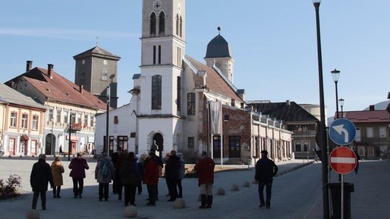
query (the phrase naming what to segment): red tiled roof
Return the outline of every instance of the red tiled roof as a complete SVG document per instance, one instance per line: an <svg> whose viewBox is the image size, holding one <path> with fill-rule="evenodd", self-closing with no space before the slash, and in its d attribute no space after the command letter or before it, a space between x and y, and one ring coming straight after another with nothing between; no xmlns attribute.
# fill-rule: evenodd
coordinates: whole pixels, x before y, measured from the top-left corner
<svg viewBox="0 0 390 219"><path fill-rule="evenodd" d="M389 123L390 121L390 114L385 110L377 110L373 111L350 111L344 112L344 117L348 119L354 123L375 123L382 122Z"/></svg>
<svg viewBox="0 0 390 219"><path fill-rule="evenodd" d="M87 107L95 109L106 109L106 104L91 93L86 90L80 91L80 87L67 79L58 74L53 70L51 74L52 78L49 77L47 70L42 68L36 67L28 72L22 75L22 76L46 97L51 102L55 101Z"/></svg>
<svg viewBox="0 0 390 219"><path fill-rule="evenodd" d="M206 83L207 88L212 92L214 92L228 97L237 101L241 102L243 101L234 90L214 69L206 65L201 63L193 58L186 55L186 57L197 70L203 70L207 72Z"/></svg>

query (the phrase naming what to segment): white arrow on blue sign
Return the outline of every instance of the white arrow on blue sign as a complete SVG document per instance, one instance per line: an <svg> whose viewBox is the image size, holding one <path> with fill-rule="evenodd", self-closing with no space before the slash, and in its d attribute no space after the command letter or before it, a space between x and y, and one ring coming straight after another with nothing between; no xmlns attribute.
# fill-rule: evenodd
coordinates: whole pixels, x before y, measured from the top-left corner
<svg viewBox="0 0 390 219"><path fill-rule="evenodd" d="M342 118L335 120L331 125L329 129L329 135L332 141L338 145L349 145L355 139L356 133L356 128L354 124L349 120L345 118Z"/></svg>

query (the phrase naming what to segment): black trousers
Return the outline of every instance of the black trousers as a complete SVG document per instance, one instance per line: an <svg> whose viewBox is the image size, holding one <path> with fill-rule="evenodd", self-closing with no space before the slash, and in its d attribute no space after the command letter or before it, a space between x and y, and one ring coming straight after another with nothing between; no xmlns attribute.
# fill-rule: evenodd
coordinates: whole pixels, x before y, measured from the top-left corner
<svg viewBox="0 0 390 219"><path fill-rule="evenodd" d="M178 195L177 188L177 179L173 179L169 178L165 181L167 181L167 184L169 192L170 198L171 200L175 200L176 199Z"/></svg>
<svg viewBox="0 0 390 219"><path fill-rule="evenodd" d="M46 207L46 191L34 191L33 195L32 208L32 209L36 209L36 207L39 195L41 197L41 201L42 207L44 210Z"/></svg>
<svg viewBox="0 0 390 219"><path fill-rule="evenodd" d="M135 200L136 188L138 187L132 184L125 184L124 187L124 204L127 205L130 203L130 205L134 205L135 204Z"/></svg>
<svg viewBox="0 0 390 219"><path fill-rule="evenodd" d="M259 182L258 186L258 190L260 202L261 205L265 205L264 204L269 207L270 206L271 198L272 185L272 181L270 182ZM266 201L264 201L264 196L263 191L265 186L266 188Z"/></svg>
<svg viewBox="0 0 390 219"><path fill-rule="evenodd" d="M54 186L53 189L53 195L56 197L60 197L61 186Z"/></svg>
<svg viewBox="0 0 390 219"><path fill-rule="evenodd" d="M178 198L182 198L183 197L182 188L182 179L178 179L177 181L178 193Z"/></svg>
<svg viewBox="0 0 390 219"><path fill-rule="evenodd" d="M149 198L149 203L154 204L155 204L155 202L157 198L157 187L158 189L157 185L147 185L148 194Z"/></svg>
<svg viewBox="0 0 390 219"><path fill-rule="evenodd" d="M73 190L74 196L81 195L83 193L84 179L82 178L83 179L78 179L72 178L73 184Z"/></svg>
<svg viewBox="0 0 390 219"><path fill-rule="evenodd" d="M109 191L109 183L99 183L99 199L105 198L107 200L109 196L108 197Z"/></svg>
<svg viewBox="0 0 390 219"><path fill-rule="evenodd" d="M141 178L138 182L137 189L138 187L138 193L142 193L142 180Z"/></svg>

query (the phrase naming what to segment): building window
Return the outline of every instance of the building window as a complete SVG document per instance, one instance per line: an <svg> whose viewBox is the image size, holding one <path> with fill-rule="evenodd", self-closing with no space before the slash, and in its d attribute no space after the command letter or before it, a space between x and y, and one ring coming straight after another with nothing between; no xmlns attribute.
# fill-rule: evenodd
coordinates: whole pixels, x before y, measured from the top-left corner
<svg viewBox="0 0 390 219"><path fill-rule="evenodd" d="M48 121L53 121L54 117L53 113L53 109L51 107L49 110Z"/></svg>
<svg viewBox="0 0 390 219"><path fill-rule="evenodd" d="M176 15L176 35L179 35L179 15Z"/></svg>
<svg viewBox="0 0 390 219"><path fill-rule="evenodd" d="M159 45L158 48L158 64L161 64L161 45Z"/></svg>
<svg viewBox="0 0 390 219"><path fill-rule="evenodd" d="M356 129L356 134L355 141L357 142L361 142L361 130L358 126Z"/></svg>
<svg viewBox="0 0 390 219"><path fill-rule="evenodd" d="M189 149L194 149L195 144L194 139L194 137L188 137L188 143L187 144Z"/></svg>
<svg viewBox="0 0 390 219"><path fill-rule="evenodd" d="M379 137L382 138L386 138L387 137L386 128L387 127L379 127Z"/></svg>
<svg viewBox="0 0 390 219"><path fill-rule="evenodd" d="M152 78L152 110L161 110L162 94L162 79L161 75L154 75Z"/></svg>
<svg viewBox="0 0 390 219"><path fill-rule="evenodd" d="M94 116L92 113L90 116L90 122L89 126L93 127L94 125Z"/></svg>
<svg viewBox="0 0 390 219"><path fill-rule="evenodd" d="M16 127L17 125L17 113L15 112L11 112L11 118L9 119L11 119L10 123L10 127Z"/></svg>
<svg viewBox="0 0 390 219"><path fill-rule="evenodd" d="M187 96L187 115L195 115L195 93L188 93Z"/></svg>
<svg viewBox="0 0 390 219"><path fill-rule="evenodd" d="M156 46L153 46L153 63L155 66L156 62L157 55L156 52Z"/></svg>
<svg viewBox="0 0 390 219"><path fill-rule="evenodd" d="M373 128L371 127L367 127L366 130L366 134L367 138L373 138L374 136L373 132Z"/></svg>
<svg viewBox="0 0 390 219"><path fill-rule="evenodd" d="M164 34L165 32L165 14L166 13L162 12L159 14L159 34Z"/></svg>
<svg viewBox="0 0 390 219"><path fill-rule="evenodd" d="M76 116L75 124L76 123L81 124L81 113L77 113Z"/></svg>
<svg viewBox="0 0 390 219"><path fill-rule="evenodd" d="M68 123L68 111L64 111L63 116L63 121L64 123Z"/></svg>
<svg viewBox="0 0 390 219"><path fill-rule="evenodd" d="M62 110L61 109L57 109L56 122L59 123L61 122L61 116Z"/></svg>
<svg viewBox="0 0 390 219"><path fill-rule="evenodd" d="M88 125L88 114L84 114L84 118L83 125L86 126Z"/></svg>
<svg viewBox="0 0 390 219"><path fill-rule="evenodd" d="M181 23L183 23L182 18L180 15L180 27L179 25L180 29L179 27L180 31L179 33L180 37L182 37L182 28L183 24Z"/></svg>
<svg viewBox="0 0 390 219"><path fill-rule="evenodd" d="M128 136L118 136L117 139L117 144L118 144L117 146L124 150L128 150Z"/></svg>
<svg viewBox="0 0 390 219"><path fill-rule="evenodd" d="M38 124L39 116L37 115L33 115L32 124L32 130L38 130Z"/></svg>
<svg viewBox="0 0 390 219"><path fill-rule="evenodd" d="M28 119L28 115L26 114L22 114L21 128L27 129Z"/></svg>
<svg viewBox="0 0 390 219"><path fill-rule="evenodd" d="M155 36L156 32L156 14L154 13L152 13L150 17L150 34L151 36Z"/></svg>
<svg viewBox="0 0 390 219"><path fill-rule="evenodd" d="M101 80L106 81L108 80L108 74L107 69L103 68L105 69L102 69L102 75Z"/></svg>
<svg viewBox="0 0 390 219"><path fill-rule="evenodd" d="M295 147L295 151L298 152L302 151L301 150L301 143L296 143Z"/></svg>
<svg viewBox="0 0 390 219"><path fill-rule="evenodd" d="M180 112L181 110L181 78L179 75L177 78L177 102L176 100L177 107L177 111Z"/></svg>

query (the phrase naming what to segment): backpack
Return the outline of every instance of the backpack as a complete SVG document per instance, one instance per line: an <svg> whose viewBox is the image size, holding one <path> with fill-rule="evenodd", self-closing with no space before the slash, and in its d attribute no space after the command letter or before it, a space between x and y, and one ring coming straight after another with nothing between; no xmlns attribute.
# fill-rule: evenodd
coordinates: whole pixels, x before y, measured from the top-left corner
<svg viewBox="0 0 390 219"><path fill-rule="evenodd" d="M103 160L101 161L102 163L100 170L100 173L103 177L104 178L108 176L109 174L109 164L107 160Z"/></svg>

